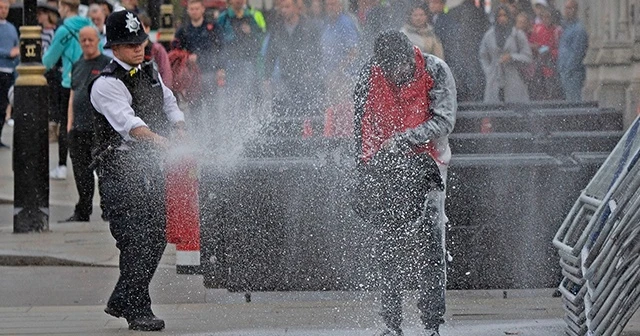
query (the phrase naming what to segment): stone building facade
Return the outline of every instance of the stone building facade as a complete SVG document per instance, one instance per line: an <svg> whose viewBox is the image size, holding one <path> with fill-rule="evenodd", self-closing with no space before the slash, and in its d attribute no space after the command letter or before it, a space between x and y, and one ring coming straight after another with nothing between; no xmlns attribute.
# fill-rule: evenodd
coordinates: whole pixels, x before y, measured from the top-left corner
<svg viewBox="0 0 640 336"><path fill-rule="evenodd" d="M596 100L604 107L611 107L619 109L624 112L624 122L627 127L634 119L640 103L640 0L581 0L580 5L581 17L589 33L589 49L584 62L587 68L587 77L583 93L584 100Z"/></svg>

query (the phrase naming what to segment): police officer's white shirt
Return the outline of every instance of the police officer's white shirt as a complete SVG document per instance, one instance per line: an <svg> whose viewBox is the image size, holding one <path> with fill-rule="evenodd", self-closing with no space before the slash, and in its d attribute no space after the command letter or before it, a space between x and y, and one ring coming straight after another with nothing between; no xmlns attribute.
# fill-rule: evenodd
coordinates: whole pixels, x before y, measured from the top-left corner
<svg viewBox="0 0 640 336"><path fill-rule="evenodd" d="M107 76L102 76L96 79L91 90L90 95L91 102L97 112L103 114L112 127L122 136L125 141L131 141L133 142L138 141L130 136L130 131L135 128L147 126L145 122L140 118L136 116L132 106L132 98L131 94L122 81L113 77ZM160 77L159 81L162 86L164 99L163 108L166 115L169 121L174 124L180 121L184 121L184 114L178 107L176 99L171 90L166 87ZM125 63L114 57L113 60L119 64L128 71L134 67ZM140 65L136 68L141 69Z"/></svg>

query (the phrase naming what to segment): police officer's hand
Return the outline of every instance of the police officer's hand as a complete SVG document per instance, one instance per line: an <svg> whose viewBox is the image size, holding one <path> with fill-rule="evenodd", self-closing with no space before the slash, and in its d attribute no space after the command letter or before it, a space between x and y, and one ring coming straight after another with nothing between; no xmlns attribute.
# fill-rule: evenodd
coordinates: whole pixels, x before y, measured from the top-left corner
<svg viewBox="0 0 640 336"><path fill-rule="evenodd" d="M185 123L184 121L180 121L175 124L174 129L173 137L177 142L181 142L185 140L186 136L186 128Z"/></svg>
<svg viewBox="0 0 640 336"><path fill-rule="evenodd" d="M157 135L157 136L153 138L152 143L159 149L163 150L167 150L169 147L169 141L167 138Z"/></svg>
<svg viewBox="0 0 640 336"><path fill-rule="evenodd" d="M169 146L168 141L166 138L159 135L153 132L146 126L142 126L134 128L130 131L130 135L134 138L140 141L144 141L153 144L156 148L163 149L167 149Z"/></svg>

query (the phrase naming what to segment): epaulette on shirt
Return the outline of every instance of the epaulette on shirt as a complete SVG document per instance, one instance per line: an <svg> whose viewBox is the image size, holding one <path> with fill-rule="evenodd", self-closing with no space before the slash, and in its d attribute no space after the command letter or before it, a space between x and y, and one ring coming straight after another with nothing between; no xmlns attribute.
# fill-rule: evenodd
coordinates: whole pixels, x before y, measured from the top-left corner
<svg viewBox="0 0 640 336"><path fill-rule="evenodd" d="M113 61L107 65L101 72L101 76L110 76L118 78L120 76L124 75L124 73L131 73L131 75L135 74L135 71L131 72L131 71L127 72L124 68L122 68L117 62ZM154 87L160 84L157 68L154 66L154 62L146 62L141 65L141 70L147 73L152 79L152 84ZM122 75L118 75L119 70L122 70Z"/></svg>
<svg viewBox="0 0 640 336"><path fill-rule="evenodd" d="M102 70L101 75L113 75L119 66L118 62L112 61Z"/></svg>

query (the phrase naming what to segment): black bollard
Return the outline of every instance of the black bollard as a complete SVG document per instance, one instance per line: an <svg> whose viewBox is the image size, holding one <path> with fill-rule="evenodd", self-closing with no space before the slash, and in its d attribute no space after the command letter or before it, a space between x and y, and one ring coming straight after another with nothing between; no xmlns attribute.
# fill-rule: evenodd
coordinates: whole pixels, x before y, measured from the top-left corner
<svg viewBox="0 0 640 336"><path fill-rule="evenodd" d="M162 44L168 52L171 48L170 45L174 37L175 32L174 23L173 4L172 6L171 1L165 0L165 3L160 6L160 25L158 31L159 32L158 43Z"/></svg>
<svg viewBox="0 0 640 336"><path fill-rule="evenodd" d="M48 98L47 83L44 75L45 69L42 63L41 29L36 22L36 0L24 0L24 24L20 29L20 64L17 68L18 76L16 80L14 91L14 118L15 122L13 140L14 201L14 233L49 231L49 168L48 160L49 154L48 131Z"/></svg>

